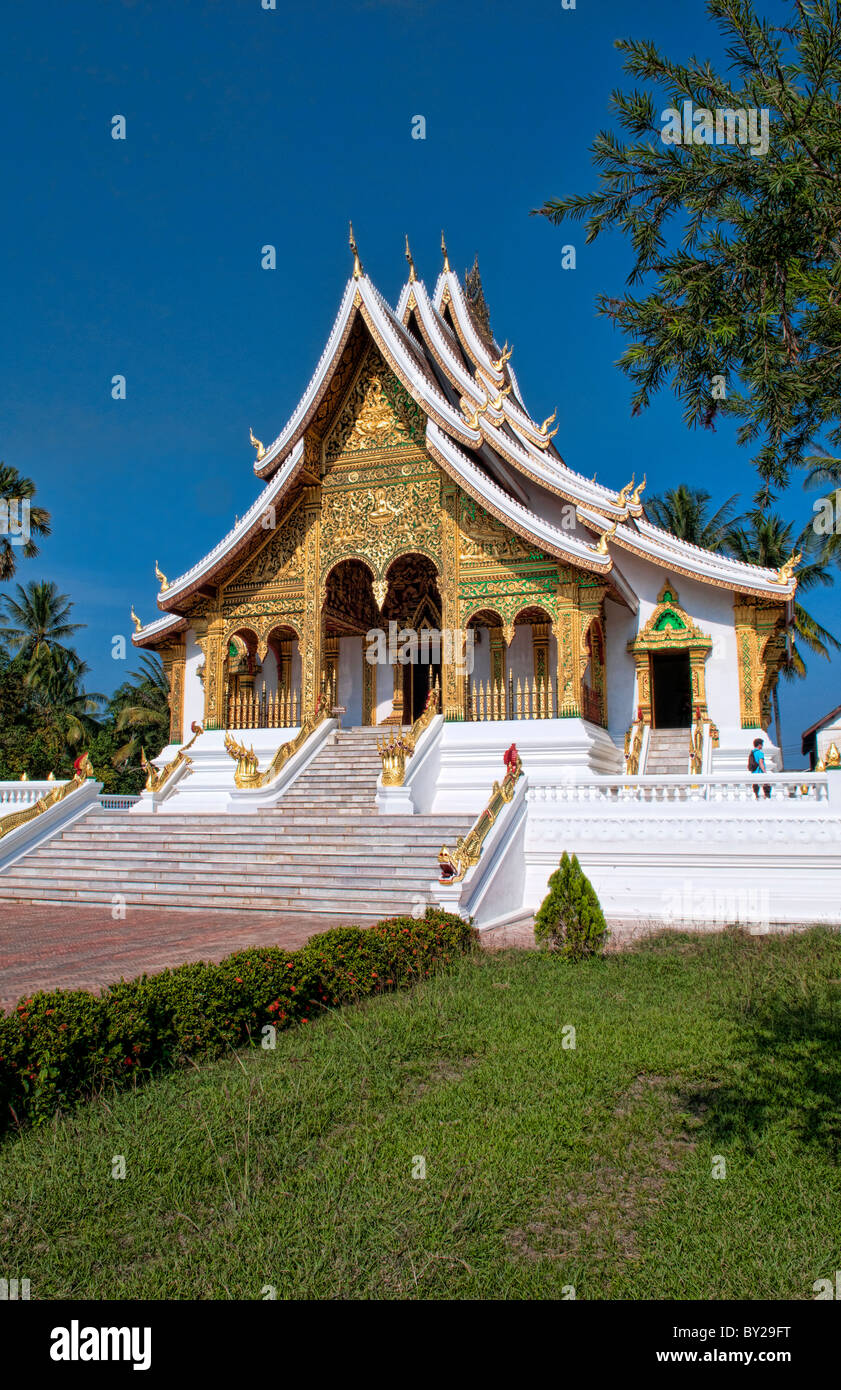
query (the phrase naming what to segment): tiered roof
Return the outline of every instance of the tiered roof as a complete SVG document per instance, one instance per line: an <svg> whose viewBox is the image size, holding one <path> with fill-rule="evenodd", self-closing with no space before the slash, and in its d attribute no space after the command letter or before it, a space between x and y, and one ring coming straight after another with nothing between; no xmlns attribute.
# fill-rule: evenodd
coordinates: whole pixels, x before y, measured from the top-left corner
<svg viewBox="0 0 841 1390"><path fill-rule="evenodd" d="M158 606L171 615L139 629L134 639L137 645L153 645L163 634L183 627L186 601L217 583L264 537L263 514L294 488L304 463L304 434L318 415L352 335L362 324L399 380L426 415L426 445L432 458L476 501L517 533L564 563L604 576L616 597L636 608L636 598L616 566L613 551L630 551L670 571L742 593L791 603L797 583L790 573L752 565L685 543L647 521L640 493L629 484L617 492L568 468L553 443L552 416L538 424L527 411L506 347L502 348L479 327L457 275L450 268L446 259L432 297L412 270L393 310L361 268L358 256L321 358L292 416L254 464L255 473L266 485L245 516L204 558L159 593ZM552 497L574 506L579 529L560 528L545 518L558 511Z"/></svg>

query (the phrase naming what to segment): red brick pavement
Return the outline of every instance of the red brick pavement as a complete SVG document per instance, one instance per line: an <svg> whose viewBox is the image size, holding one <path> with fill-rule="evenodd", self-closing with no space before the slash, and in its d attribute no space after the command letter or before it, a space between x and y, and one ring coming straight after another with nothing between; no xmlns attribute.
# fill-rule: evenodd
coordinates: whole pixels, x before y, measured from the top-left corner
<svg viewBox="0 0 841 1390"><path fill-rule="evenodd" d="M352 920L346 917L249 912L243 916L225 911L209 912L129 908L123 921L111 919L111 904L87 907L0 904L0 1009L8 1009L23 996L43 988L97 989L123 978L129 979L189 961L218 961L235 950L256 945L278 945L288 949L298 948L313 934Z"/></svg>

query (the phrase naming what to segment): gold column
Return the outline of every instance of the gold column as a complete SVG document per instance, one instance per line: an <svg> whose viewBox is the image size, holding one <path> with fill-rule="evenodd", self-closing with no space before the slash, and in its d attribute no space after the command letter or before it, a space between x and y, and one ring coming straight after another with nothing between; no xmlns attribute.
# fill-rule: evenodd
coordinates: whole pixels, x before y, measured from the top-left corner
<svg viewBox="0 0 841 1390"><path fill-rule="evenodd" d="M337 702L338 698L338 671L339 649L339 635L325 637L323 646L324 652L324 677L329 690L331 688Z"/></svg>
<svg viewBox="0 0 841 1390"><path fill-rule="evenodd" d="M557 670L558 712L560 717L580 717L581 711L580 636L580 607L578 582L559 583L558 594L558 615L554 623L554 629L557 641Z"/></svg>
<svg viewBox="0 0 841 1390"><path fill-rule="evenodd" d="M225 708L226 693L224 687L224 637L225 621L221 611L217 611L209 616L205 638L196 638L204 651L205 661L204 693L205 695L204 728L210 730L224 728L227 712Z"/></svg>
<svg viewBox="0 0 841 1390"><path fill-rule="evenodd" d="M741 719L743 728L764 728L771 720L770 700L785 649L785 610L782 604L764 603L738 596L734 602L734 617L738 657Z"/></svg>
<svg viewBox="0 0 841 1390"><path fill-rule="evenodd" d="M533 651L533 673L538 685L547 683L549 679L549 649L550 623L531 623Z"/></svg>
<svg viewBox="0 0 841 1390"><path fill-rule="evenodd" d="M313 711L320 691L323 632L322 610L323 596L320 574L321 486L312 486L304 489L303 501L305 533L303 547L304 603L302 655L302 719Z"/></svg>
<svg viewBox="0 0 841 1390"><path fill-rule="evenodd" d="M648 651L635 651L633 655L636 667L637 689L637 710L634 717L638 717L640 722L651 725L652 721L652 704L650 659Z"/></svg>
<svg viewBox="0 0 841 1390"><path fill-rule="evenodd" d="M362 726L370 726L375 723L376 707L376 683L377 665L367 660L364 640L362 646L363 677Z"/></svg>
<svg viewBox="0 0 841 1390"><path fill-rule="evenodd" d="M459 547L458 506L459 490L449 479L442 481L442 571L439 577L439 585L442 601L442 628L452 634L459 626L459 587L458 564ZM442 687L442 709L446 720L462 720L464 716L464 673L454 662L444 662L442 653L441 679Z"/></svg>
<svg viewBox="0 0 841 1390"><path fill-rule="evenodd" d="M183 637L178 641L160 650L164 673L169 685L170 731L170 743L180 744L183 740L183 704L186 649Z"/></svg>

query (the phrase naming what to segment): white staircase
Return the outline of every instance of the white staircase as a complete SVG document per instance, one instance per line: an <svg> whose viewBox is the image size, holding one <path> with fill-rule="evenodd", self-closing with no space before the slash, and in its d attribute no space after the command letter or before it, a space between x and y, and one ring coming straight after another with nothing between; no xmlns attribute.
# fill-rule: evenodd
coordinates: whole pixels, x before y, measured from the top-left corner
<svg viewBox="0 0 841 1390"><path fill-rule="evenodd" d="M644 771L645 775L685 775L688 771L690 751L691 732L689 728L651 729L650 738Z"/></svg>
<svg viewBox="0 0 841 1390"><path fill-rule="evenodd" d="M345 914L349 921L370 920L406 912L431 901L429 888L438 875L437 855L442 843L452 844L471 827L472 815L378 816L374 799L381 762L376 748L377 728L339 731L334 742L324 747L276 807L240 814L141 816L126 812L94 811L0 874L0 899L43 903L109 903L120 894L128 904L177 908L281 911L305 914Z"/></svg>

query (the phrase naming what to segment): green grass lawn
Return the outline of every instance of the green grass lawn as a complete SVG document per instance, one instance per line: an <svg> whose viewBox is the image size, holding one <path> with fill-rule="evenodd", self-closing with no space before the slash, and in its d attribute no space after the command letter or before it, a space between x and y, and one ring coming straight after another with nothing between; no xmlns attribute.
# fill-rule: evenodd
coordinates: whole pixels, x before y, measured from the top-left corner
<svg viewBox="0 0 841 1390"><path fill-rule="evenodd" d="M0 1273L31 1280L31 1298L260 1298L268 1285L282 1298L560 1298L571 1285L578 1299L814 1299L813 1283L841 1268L841 936L817 930L789 937L666 935L628 952L575 967L538 952L479 953L409 993L379 997L278 1036L276 1051L247 1051L96 1100L60 1122L7 1139L0 1147ZM125 1157L126 1179L111 1177L115 1155ZM716 1155L725 1160L726 1178L712 1177ZM575 1049L563 1046L567 1025L576 1028Z"/></svg>

